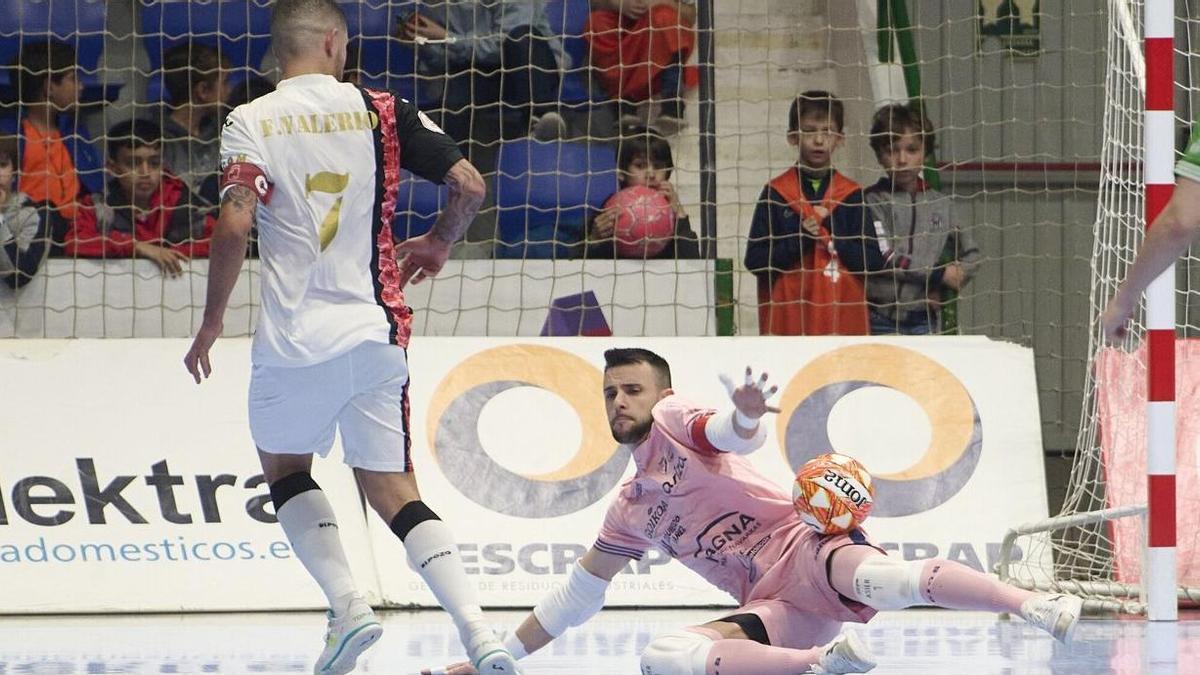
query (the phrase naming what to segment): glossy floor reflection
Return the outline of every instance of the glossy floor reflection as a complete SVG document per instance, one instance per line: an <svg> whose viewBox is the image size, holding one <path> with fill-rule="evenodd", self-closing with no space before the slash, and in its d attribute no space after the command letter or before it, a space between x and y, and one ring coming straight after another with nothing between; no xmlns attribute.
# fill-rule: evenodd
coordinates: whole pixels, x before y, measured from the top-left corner
<svg viewBox="0 0 1200 675"><path fill-rule="evenodd" d="M311 673L311 662L320 649L325 619L317 613L261 614L52 617L0 617L0 674L33 673L76 674L135 673ZM1200 673L1200 615L1184 615L1178 624L1151 624L1138 620L1088 620L1080 625L1075 644L1065 647L1017 619L1004 621L991 614L923 610L883 613L868 625L856 627L880 660L875 673L965 673L1093 675L1103 673L1173 675ZM525 661L527 674L587 673L637 675L638 653L655 633L711 618L712 612L687 610L608 610ZM386 633L355 672L397 674L418 672L421 667L453 661L462 655L449 622L440 612L383 612ZM524 616L524 612L497 612L492 614L500 626L510 626Z"/></svg>

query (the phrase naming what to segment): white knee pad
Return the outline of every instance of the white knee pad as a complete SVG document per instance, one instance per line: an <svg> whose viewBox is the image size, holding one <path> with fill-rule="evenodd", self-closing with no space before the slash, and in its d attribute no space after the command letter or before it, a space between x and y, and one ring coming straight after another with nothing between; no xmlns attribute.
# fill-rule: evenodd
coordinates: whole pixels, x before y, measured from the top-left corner
<svg viewBox="0 0 1200 675"><path fill-rule="evenodd" d="M641 655L640 666L642 675L705 675L707 657L713 643L711 639L700 634L688 631L674 631L656 636L647 646Z"/></svg>
<svg viewBox="0 0 1200 675"><path fill-rule="evenodd" d="M901 609L912 606L929 604L924 598L921 591L922 578L921 574L926 561L922 560L906 561L882 555L869 557L858 565L854 574L854 599L877 610L890 610Z"/></svg>

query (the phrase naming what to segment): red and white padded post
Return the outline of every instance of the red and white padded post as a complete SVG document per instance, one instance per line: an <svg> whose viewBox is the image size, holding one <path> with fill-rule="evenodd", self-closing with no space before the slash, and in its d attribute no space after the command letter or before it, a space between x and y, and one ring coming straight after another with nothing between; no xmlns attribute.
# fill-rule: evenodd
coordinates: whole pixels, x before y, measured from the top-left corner
<svg viewBox="0 0 1200 675"><path fill-rule="evenodd" d="M1175 338L1175 269L1173 265L1148 286L1146 320L1148 351L1147 444L1148 448L1148 547L1146 564L1142 577L1151 621L1177 621L1176 542ZM1145 0L1145 90L1145 220L1149 228L1170 198L1174 184L1174 0Z"/></svg>

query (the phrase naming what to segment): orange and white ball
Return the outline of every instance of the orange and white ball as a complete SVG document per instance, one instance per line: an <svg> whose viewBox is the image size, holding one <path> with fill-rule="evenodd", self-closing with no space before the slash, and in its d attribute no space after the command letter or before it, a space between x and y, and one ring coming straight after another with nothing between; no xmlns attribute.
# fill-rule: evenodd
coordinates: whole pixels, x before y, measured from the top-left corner
<svg viewBox="0 0 1200 675"><path fill-rule="evenodd" d="M840 534L857 528L868 517L874 502L874 489L871 476L862 464L849 456L833 453L813 457L797 473L793 487L793 504L801 519L821 534Z"/></svg>

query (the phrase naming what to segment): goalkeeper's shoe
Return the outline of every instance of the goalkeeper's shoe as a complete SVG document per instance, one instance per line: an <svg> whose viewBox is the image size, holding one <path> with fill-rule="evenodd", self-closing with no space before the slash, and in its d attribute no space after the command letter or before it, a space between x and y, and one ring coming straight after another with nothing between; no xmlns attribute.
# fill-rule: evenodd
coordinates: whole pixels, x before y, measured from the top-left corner
<svg viewBox="0 0 1200 675"><path fill-rule="evenodd" d="M382 634L383 629L371 607L363 599L355 597L348 606L345 612L338 617L329 611L328 628L325 639L325 647L314 667L314 675L343 675L350 672L354 669L358 656L376 642Z"/></svg>
<svg viewBox="0 0 1200 675"><path fill-rule="evenodd" d="M1066 644L1070 643L1081 615L1083 602L1081 598L1062 594L1048 595L1042 594L1026 600L1020 607L1020 614L1027 622L1048 632L1056 639Z"/></svg>
<svg viewBox="0 0 1200 675"><path fill-rule="evenodd" d="M830 674L865 673L875 668L876 664L872 654L856 633L849 631L838 636L824 647L819 661L811 667L811 673L822 674Z"/></svg>

